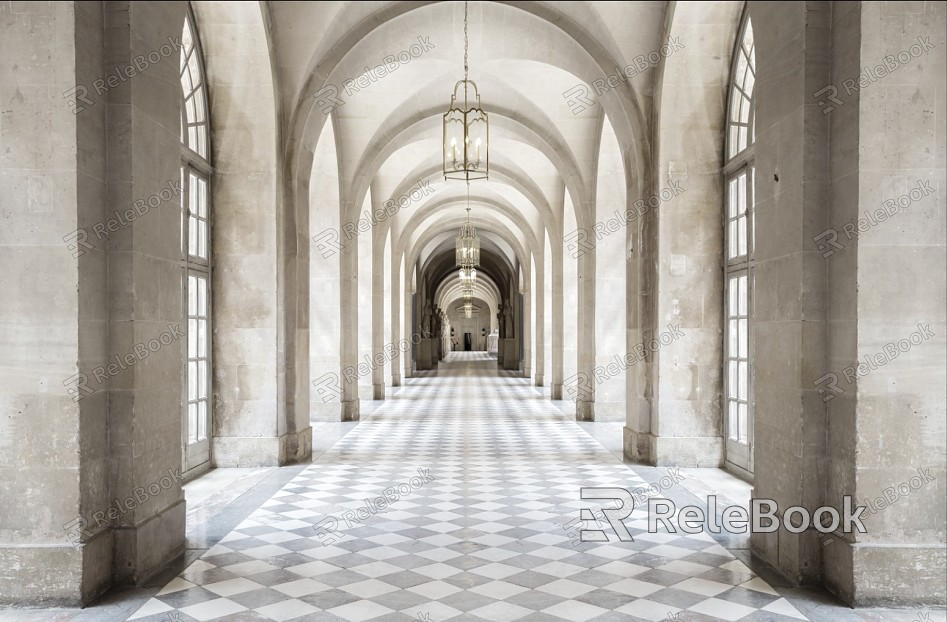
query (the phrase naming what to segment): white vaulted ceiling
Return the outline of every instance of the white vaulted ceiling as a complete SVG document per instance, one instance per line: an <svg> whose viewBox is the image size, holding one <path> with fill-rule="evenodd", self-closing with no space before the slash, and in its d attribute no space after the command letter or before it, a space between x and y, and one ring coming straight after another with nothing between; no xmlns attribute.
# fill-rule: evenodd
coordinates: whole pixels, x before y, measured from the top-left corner
<svg viewBox="0 0 947 622"><path fill-rule="evenodd" d="M650 114L653 71L647 71L598 96L590 84L633 62L634 57L659 48L666 3L558 2L471 2L469 6L469 66L490 117L490 180L471 184L471 205L485 237L504 244L522 265L541 249L546 235L555 240L562 236L564 202L576 206L576 223L587 224L592 204L603 115L616 130L629 186L638 177L647 148L646 120ZM271 42L278 65L280 107L288 124L283 147L296 186L311 173L312 151L327 117L327 102L315 94L339 93L332 115L337 146L341 202L355 213L369 192L375 207L417 185L427 183L434 191L381 225L391 232L393 247L423 261L437 246L438 235L453 229L464 214L466 188L462 182L444 181L441 172L441 115L446 111L455 82L463 77L464 2L269 2ZM386 75L367 77L388 57L412 50L415 56ZM565 95L582 86L594 104L576 114Z"/></svg>

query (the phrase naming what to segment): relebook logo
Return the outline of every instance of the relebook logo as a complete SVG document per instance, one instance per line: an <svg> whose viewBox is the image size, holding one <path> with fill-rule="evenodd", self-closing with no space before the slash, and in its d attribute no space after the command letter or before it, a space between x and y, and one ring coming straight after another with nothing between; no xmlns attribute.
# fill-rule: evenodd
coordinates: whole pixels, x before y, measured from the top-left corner
<svg viewBox="0 0 947 622"><path fill-rule="evenodd" d="M841 529L845 533L851 533L856 530L861 533L867 532L860 516L867 510L867 506L855 506L851 496L843 497L843 512L831 506L822 506L811 512L803 506L793 506L786 509L780 518L777 514L777 502L771 499L753 499L749 512L741 506L727 506L721 513L721 521L717 522L717 495L709 495L706 515L700 506L685 506L678 511L674 503L665 499L648 499L648 533L657 533L658 522L670 533L680 532L691 534L702 533L705 523L710 533L719 534L724 531L734 534L745 534L749 527L753 533L773 533L781 527L790 533L801 533L812 527L824 534ZM675 530L674 519L678 523Z"/></svg>
<svg viewBox="0 0 947 622"><path fill-rule="evenodd" d="M668 533L698 534L707 529L710 533L719 534L724 531L734 534L745 534L748 529L755 533L772 533L782 528L791 533L801 533L811 528L823 533L839 532L847 533L866 533L862 518L868 507L855 505L852 496L843 496L842 511L830 506L823 506L812 511L802 506L792 506L779 513L776 500L761 498L753 499L749 511L741 506L727 506L721 513L721 522L717 521L717 499L715 494L707 497L707 511L695 504L678 509L673 501L661 498L648 498L647 503L647 524L649 533L659 533L658 524ZM608 499L618 501L615 507L602 509L602 513L619 541L630 542L634 540L622 521L630 516L635 506L635 500L627 489L607 487L583 487L580 492L582 499ZM610 540L604 529L581 529L580 536L581 542L605 542ZM590 510L583 507L580 511L580 520L592 519Z"/></svg>

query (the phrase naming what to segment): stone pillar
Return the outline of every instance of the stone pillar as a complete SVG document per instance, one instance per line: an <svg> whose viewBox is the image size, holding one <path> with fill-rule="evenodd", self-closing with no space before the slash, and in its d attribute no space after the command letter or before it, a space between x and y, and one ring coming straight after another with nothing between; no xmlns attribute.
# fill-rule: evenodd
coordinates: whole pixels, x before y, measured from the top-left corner
<svg viewBox="0 0 947 622"><path fill-rule="evenodd" d="M825 367L825 266L811 237L826 225L827 183L827 119L812 95L829 82L828 64L830 4L815 2L802 4L751 3L751 17L757 46L756 115L755 248L753 255L750 336L751 384L754 403L754 431L751 451L755 458L754 497L774 499L778 505L777 515L797 504L813 510L822 504L825 466L825 409L813 383L812 373ZM795 582L818 580L822 547L813 529L797 535L781 528L773 533L751 533L751 549ZM841 507L841 499L830 499L832 506Z"/></svg>
<svg viewBox="0 0 947 622"><path fill-rule="evenodd" d="M654 243L652 239L654 228L652 221L655 216L651 211L627 225L625 243L627 252L625 293L626 325L625 337L626 351L634 353L636 347L645 342L644 335L651 333L647 328L652 320L653 297L649 295L652 282L650 278L653 267L652 256ZM626 370L626 413L623 431L623 457L633 462L650 462L652 380L651 363L646 357ZM635 193L629 192L626 202L626 213L634 208ZM638 199L644 198L646 191L644 187L637 187Z"/></svg>
<svg viewBox="0 0 947 622"><path fill-rule="evenodd" d="M947 12L943 3L905 4L852 3L832 6L832 80L815 86L836 85L836 93L821 91L822 109L811 115L829 120L832 216L827 228L805 232L817 253L812 261L828 269L828 325L832 333L826 366L808 370L827 408L826 504L838 506L846 494L871 508L864 522L868 533L835 533L822 541L823 575L829 588L852 606L944 605L945 473L945 339L947 335L944 232L946 227L943 192L947 185L944 118L947 113L947 49L944 42Z"/></svg>
<svg viewBox="0 0 947 622"><path fill-rule="evenodd" d="M416 297L409 269L406 265L403 272L404 283L404 297L402 309L403 333L411 344L411 348L403 354L403 377L407 379L413 377L414 363L418 348L417 344L420 339L419 333L415 328L416 315L415 302Z"/></svg>
<svg viewBox="0 0 947 622"><path fill-rule="evenodd" d="M704 115L708 102L726 101L732 54L707 53L712 50L733 50L736 35L737 13L732 5L717 3L675 11L671 36L701 29L701 45L691 45L662 60L654 117L657 139L652 151L656 156L654 182L629 209L629 227L637 226L642 218L655 225L657 260L653 262L655 282L651 339L658 339L658 347L651 355L648 347L643 350L654 374L653 422L634 420L643 432L633 447L651 463L664 466L715 467L724 465L721 393L723 303L721 201L724 195L719 160L707 155L724 153L725 114ZM646 363L631 350L633 371ZM703 147L697 150L687 136L700 136ZM631 348L647 344L642 336ZM668 342L659 341L663 335L668 336ZM710 28L708 24L729 26Z"/></svg>
<svg viewBox="0 0 947 622"><path fill-rule="evenodd" d="M178 339L110 378L108 437L109 449L110 499L132 498L136 490L147 489L182 468L183 372L186 342ZM173 325L186 329L182 306L184 275L181 265L179 196L109 235L108 270L110 299L108 344L110 358L123 360L141 344L149 343ZM179 51L175 51L116 89L108 91L107 116L108 153L106 175L110 204L119 211L180 181L180 124ZM179 481L112 522L113 560L116 581L138 583L184 552L185 504ZM168 10L168 5L112 2L105 4L106 36L105 48L109 66L129 66L140 51L158 49L181 36L184 12Z"/></svg>
<svg viewBox="0 0 947 622"><path fill-rule="evenodd" d="M359 237L355 236L350 240L346 240L340 252L340 300L342 333L340 362L343 369L358 366L358 268L359 260L358 253ZM341 421L356 421L360 419L359 406L358 380L343 373L341 380L342 397L341 404L342 408ZM354 212L351 205L341 204L340 209L340 222L347 223L347 215Z"/></svg>
<svg viewBox="0 0 947 622"><path fill-rule="evenodd" d="M385 274L384 270L385 260L384 253L386 229L379 224L372 226L371 234L372 254L371 299L372 336L371 349L373 363L371 372L372 392L372 400L385 400L385 365L374 363L376 357L383 362L385 342Z"/></svg>
<svg viewBox="0 0 947 622"><path fill-rule="evenodd" d="M429 370L435 367L434 350L435 347L432 339L425 338L419 343L418 352L418 357L416 361L416 366L418 370Z"/></svg>
<svg viewBox="0 0 947 622"><path fill-rule="evenodd" d="M94 2L15 5L0 5L5 54L0 55L0 98L5 102L0 137L4 152L0 167L0 255L0 287L0 403L5 404L0 422L0 526L0 605L82 606L106 590L112 579L113 540L108 521L96 524L92 514L109 509L108 379L95 376L93 369L108 364L107 238L97 239L92 227L112 217L106 189L106 98L96 94L91 82L105 76L102 4ZM173 549L183 546L183 529L168 544ZM173 493L149 507L166 506Z"/></svg>
<svg viewBox="0 0 947 622"><path fill-rule="evenodd" d="M517 345L518 345L515 339L505 339L500 341L503 354L503 364L502 369L515 371L519 370L519 355Z"/></svg>
<svg viewBox="0 0 947 622"><path fill-rule="evenodd" d="M564 354L564 303L563 280L563 246L561 236L550 240L551 280L550 286L551 290L551 363L550 400L563 400Z"/></svg>
<svg viewBox="0 0 947 622"><path fill-rule="evenodd" d="M625 291L625 235L622 225L626 200L625 177L621 151L614 131L607 119L603 118L596 176L595 213L596 223L587 233L588 243L595 245L595 305L593 313L595 318L594 341L601 346L596 348L592 382L595 386L595 402L594 417L596 421L624 421L626 406L626 384L625 301L621 293Z"/></svg>
<svg viewBox="0 0 947 622"><path fill-rule="evenodd" d="M564 191L563 209L564 235L558 242L562 254L560 266L562 283L563 347L563 373L561 399L569 400L575 405L579 398L580 383L582 379L579 366L579 347L580 321L578 313L579 304L579 256L584 252L584 248L579 246L573 241L580 231L569 192ZM587 384L581 383L584 391Z"/></svg>
<svg viewBox="0 0 947 622"><path fill-rule="evenodd" d="M535 258L533 265L533 284L532 288L533 302L532 308L533 316L534 338L533 342L534 364L533 368L534 386L544 386L544 375L546 351L545 346L546 333L545 328L545 269L544 262L547 255L541 251Z"/></svg>
<svg viewBox="0 0 947 622"><path fill-rule="evenodd" d="M443 359L442 320L442 313L439 307L434 307L432 318L432 338L433 352L432 357L435 368L438 362Z"/></svg>
<svg viewBox="0 0 947 622"><path fill-rule="evenodd" d="M340 357L342 324L340 308L340 255L338 243L341 233L339 210L327 206L339 206L339 189L335 139L331 117L328 117L316 147L309 184L310 231L313 235L310 269L310 364L311 373L310 408L312 421L336 422L340 420L341 406L341 361ZM233 253L247 252L247 244L239 245L234 243ZM252 214L243 214L243 218L253 218ZM241 220L234 223L236 229Z"/></svg>
<svg viewBox="0 0 947 622"><path fill-rule="evenodd" d="M310 420L310 300L310 235L308 202L302 201L285 204L277 194L276 209L288 217L277 220L282 230L279 236L278 284L281 291L277 349L279 353L277 372L276 434L277 438L275 464L280 465L310 461L312 453L312 432ZM248 92L257 92L255 85L239 90L246 101L253 101ZM278 179L282 167L276 166L273 172ZM238 70L245 65L234 63ZM222 287L233 287L228 283ZM272 457L268 457L268 462L272 463Z"/></svg>
<svg viewBox="0 0 947 622"><path fill-rule="evenodd" d="M214 173L212 178L214 331L213 348L215 419L212 453L215 467L271 466L306 460L311 456L310 404L315 394L320 401L316 414L329 417L319 389L310 383L310 234L308 180L294 187L280 178L275 96L266 94L273 89L271 68L256 59L268 57L269 52L258 12L247 6L197 2L193 7L204 53L211 110ZM334 245L319 242L314 263L322 262L319 273L339 260L321 255L325 251L334 252ZM321 188L312 189L319 201L337 205L338 196ZM338 225L338 216L331 222L313 220L316 233ZM229 33L238 27L244 35L237 46ZM333 367L322 366L318 378L329 372L338 374L338 362ZM225 101L229 115L216 115L213 111ZM331 378L332 394L338 396L336 380ZM176 18L183 22L183 5ZM170 94L172 85L159 86ZM337 353L337 344L328 344Z"/></svg>
<svg viewBox="0 0 947 622"><path fill-rule="evenodd" d="M585 421L595 421L594 405L596 392L594 375L596 346L595 339L595 308L596 302L595 281L596 250L594 246L578 256L578 302L576 330L578 334L577 345L577 374L579 378L579 386L576 397L576 420Z"/></svg>
<svg viewBox="0 0 947 622"><path fill-rule="evenodd" d="M401 321L402 301L401 297L402 289L400 266L400 261L394 255L395 251L392 247L391 268L391 299L390 318L392 341L396 346L393 350L393 357L391 361L391 367L392 387L401 386L401 370L403 363L402 358L410 359L410 350L403 350L402 339L408 339L409 333L403 332Z"/></svg>
<svg viewBox="0 0 947 622"><path fill-rule="evenodd" d="M383 328L375 324L376 315L374 310L376 286L376 254L374 250L374 227L368 231L360 232L354 236L358 241L358 262L356 286L359 311L357 321L357 372L358 396L360 400L374 400L375 392L373 385L374 367L371 363L374 350L376 333ZM374 188L370 188L358 213L351 213L350 221L357 223L364 213L372 211L372 198L376 193ZM383 335L378 343L383 343Z"/></svg>
<svg viewBox="0 0 947 622"><path fill-rule="evenodd" d="M383 382L391 386L393 376L398 374L397 362L398 342L395 336L398 332L398 328L392 325L391 319L392 289L392 265L391 248L394 242L387 232L383 237L380 252L383 256L382 265L383 297L381 314L382 318L384 341L382 352L379 356Z"/></svg>
<svg viewBox="0 0 947 622"><path fill-rule="evenodd" d="M523 307L519 314L522 319L522 336L523 350L520 363L522 370L523 376L527 378L531 377L532 361L532 325L533 317L531 292L528 284L531 278L529 271L525 270L524 280L525 284L522 292Z"/></svg>
<svg viewBox="0 0 947 622"><path fill-rule="evenodd" d="M544 324L543 328L544 336L543 348L544 356L543 376L545 385L551 387L553 376L553 369L554 349L552 344L554 315L553 308L553 249L550 240L560 237L556 232L549 230L544 234L544 251L542 264L543 282L543 303Z"/></svg>

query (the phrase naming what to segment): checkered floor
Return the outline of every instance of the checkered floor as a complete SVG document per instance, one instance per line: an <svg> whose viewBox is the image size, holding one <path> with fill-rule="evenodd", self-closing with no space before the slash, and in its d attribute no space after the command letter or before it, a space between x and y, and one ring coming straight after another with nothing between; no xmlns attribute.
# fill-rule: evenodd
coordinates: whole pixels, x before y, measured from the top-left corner
<svg viewBox="0 0 947 622"><path fill-rule="evenodd" d="M633 489L644 482L521 379L498 375L495 361L480 353L452 353L436 375L413 379L393 397L128 618L149 622L265 620L304 622L320 620L377 621L645 620L649 621L702 620L789 621L807 618L707 535L648 534L643 508L624 521L634 542L580 542L569 524L589 502L578 498L581 486L616 486Z"/></svg>

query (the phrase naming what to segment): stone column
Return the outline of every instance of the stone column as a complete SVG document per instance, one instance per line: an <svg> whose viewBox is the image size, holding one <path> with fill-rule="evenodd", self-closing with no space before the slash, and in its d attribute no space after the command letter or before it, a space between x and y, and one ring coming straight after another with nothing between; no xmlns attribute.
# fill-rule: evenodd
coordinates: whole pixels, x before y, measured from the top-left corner
<svg viewBox="0 0 947 622"><path fill-rule="evenodd" d="M532 288L533 300L534 346L533 344L534 360L533 374L534 378L534 386L544 386L544 373L546 357L545 342L546 337L545 326L545 307L546 303L545 290L545 267L544 262L550 260L542 248L540 253L535 256L533 275L533 284ZM545 239L545 234L543 234L543 242Z"/></svg>
<svg viewBox="0 0 947 622"><path fill-rule="evenodd" d="M385 281L384 264L385 230L379 223L372 227L371 235L372 257L371 297L372 301L371 311L372 331L371 351L373 363L371 374L372 390L372 400L385 400L385 366L374 363L375 357L383 361L385 341Z"/></svg>
<svg viewBox="0 0 947 622"><path fill-rule="evenodd" d="M340 300L342 333L340 362L343 370L356 367L358 363L358 268L359 261L358 250L359 240L357 235L346 242L340 253ZM341 421L359 421L358 378L343 373L341 379L342 399L341 404L342 408ZM354 212L351 205L340 205L341 222L346 223L347 215Z"/></svg>
<svg viewBox="0 0 947 622"><path fill-rule="evenodd" d="M416 311L414 307L415 294L413 285L411 268L405 265L403 274L404 284L404 297L402 309L403 333L408 340L411 346L402 356L403 366L403 377L407 379L413 377L414 361L417 351L417 343L419 338L414 326L416 315ZM398 263L404 260L402 257Z"/></svg>
<svg viewBox="0 0 947 622"><path fill-rule="evenodd" d="M553 283L554 279L553 270L553 251L550 240L560 237L552 231L546 231L544 235L544 249L542 266L543 280L543 303L544 324L543 328L544 336L543 350L544 356L543 378L546 385L551 387L553 376L553 366L554 350L552 345L553 329Z"/></svg>
<svg viewBox="0 0 947 622"><path fill-rule="evenodd" d="M596 346L595 339L595 308L596 302L595 281L596 249L594 247L578 256L578 299L577 320L575 329L578 333L577 346L577 372L580 384L576 401L576 419L582 421L595 421L594 405L596 390L594 375Z"/></svg>
<svg viewBox="0 0 947 622"><path fill-rule="evenodd" d="M711 54L710 50L733 50L737 29L736 10L726 3L701 5L699 10L676 10L670 36L701 29L701 45L691 45L663 59L659 75L654 118L657 139L652 151L656 159L654 181L629 208L629 227L637 227L642 219L655 226L657 259L654 265L653 332L650 338L657 340L653 354L642 337L630 347L644 353L654 373L653 422L635 421L644 432L633 447L652 464L691 467L716 467L724 464L721 394L723 299L722 261L723 251L722 211L723 183L717 154L724 153L725 113L706 115L707 103L727 101L731 54ZM646 364L631 348L633 371ZM700 137L700 150L688 136Z"/></svg>
<svg viewBox="0 0 947 622"><path fill-rule="evenodd" d="M112 217L106 184L106 99L96 94L91 82L105 76L102 4L94 3L32 3L0 6L5 53L0 56L0 98L4 103L0 142L5 147L0 166L0 261L4 268L0 276L0 401L4 406L0 424L0 525L0 605L82 606L109 588L112 577L113 540L108 521L96 522L92 514L109 509L108 379L92 371L110 363L108 349L107 238L99 239L92 229ZM170 507L180 499L180 485L175 491L153 506ZM172 535L169 549L183 546L183 527ZM180 448L177 461L168 465L180 468Z"/></svg>
<svg viewBox="0 0 947 622"><path fill-rule="evenodd" d="M213 350L215 417L212 452L215 467L271 466L306 460L311 456L310 400L317 399L316 415L327 418L331 402L320 401L329 386L335 401L334 421L338 419L338 342L322 345L310 360L310 288L325 293L324 272L331 271L338 286L337 254L333 256L338 245L338 216L324 220L323 212L313 210L312 232L323 233L334 227L334 238L319 237L312 262L317 267L310 281L310 205L314 198L321 204L337 205L338 197L330 184L310 189L307 178L296 184L282 178L277 143L277 116L271 67L257 61L270 55L259 13L249 6L194 3L193 8L203 48L209 93L212 125L213 298L214 329ZM312 165L326 167L321 172L336 178L333 142L331 166L322 157ZM338 336L338 325L318 325L313 341L320 342L327 330ZM317 307L331 302L331 294L319 296L315 316L327 317ZM324 358L326 349L336 353L334 366ZM243 34L239 43L234 43L231 33L237 28ZM325 157L325 140L316 149ZM312 386L312 379L323 379L324 384ZM176 18L183 22L183 5ZM171 84L160 86L171 94ZM335 374L326 384L324 374ZM331 143L331 131L322 135ZM320 372L310 378L310 369ZM230 114L214 113L223 108Z"/></svg>
<svg viewBox="0 0 947 622"><path fill-rule="evenodd" d="M828 271L828 323L831 333L827 365L807 371L827 409L828 435L824 502L837 506L846 494L869 507L865 533L835 533L822 540L823 575L830 589L853 606L944 605L945 473L945 339L947 335L944 232L947 227L944 208L947 95L947 49L944 42L947 14L943 3L901 4L852 3L832 6L832 80L815 85L823 106L810 102L813 117L827 119L832 142L830 150L831 220L825 230L806 231L806 240L817 253L812 261ZM826 84L836 85L836 92L819 91Z"/></svg>
<svg viewBox="0 0 947 622"><path fill-rule="evenodd" d="M579 285L579 258L585 251L584 247L578 246L574 240L577 235L582 235L576 216L577 212L574 208L569 193L564 191L563 210L564 234L558 243L562 253L561 267L563 300L563 385L562 398L571 402L576 410L580 391L584 391L588 399L588 383L583 381L582 371L579 366L579 354L580 320L578 310L580 306Z"/></svg>
<svg viewBox="0 0 947 622"><path fill-rule="evenodd" d="M334 132L329 117L317 144L309 184L310 231L313 235L310 268L310 363L311 375L310 406L312 421L339 422L341 414L341 361L340 357L342 324L340 301L340 210L332 207L339 205L338 170ZM241 250L241 246L235 246L234 251ZM247 213L244 218L253 217Z"/></svg>
<svg viewBox="0 0 947 622"><path fill-rule="evenodd" d="M623 219L626 200L625 177L620 149L611 124L603 118L599 150L594 212L596 222L588 233L588 243L595 245L595 326L594 337L596 345L592 382L595 387L595 402L594 417L596 421L625 421L626 378L625 309L626 302L621 294L625 289L625 239Z"/></svg>
<svg viewBox="0 0 947 622"><path fill-rule="evenodd" d="M186 342L179 338L109 379L109 423L108 424L110 499L133 498L136 490L148 489L182 467L183 373ZM108 235L109 321L108 349L110 358L123 360L143 344L150 344L172 325L186 329L182 306L184 275L181 263L180 194L174 199ZM173 51L120 87L108 91L106 177L111 210L122 210L180 181L179 51ZM120 582L140 583L184 551L185 505L179 481L111 522L115 579ZM168 5L112 2L105 4L107 66L130 66L138 53L160 49L181 35L184 12L169 10Z"/></svg>
<svg viewBox="0 0 947 622"><path fill-rule="evenodd" d="M354 238L358 238L358 263L356 284L359 312L357 320L357 360L356 371L359 400L373 400L376 393L373 386L374 378L372 359L374 352L376 328L375 298L376 286L376 255L374 247L374 227L358 233ZM351 221L358 223L366 212L372 213L372 197L376 195L375 188L370 188L358 213L351 213ZM378 343L383 344L383 335Z"/></svg>
<svg viewBox="0 0 947 622"><path fill-rule="evenodd" d="M400 261L394 255L396 251L392 247L391 268L391 297L390 320L392 341L396 346L393 351L393 357L391 361L392 386L401 386L401 370L403 363L402 358L410 359L410 350L403 351L402 338L407 339L409 335L402 331L401 319L402 305L402 288L400 268Z"/></svg>
<svg viewBox="0 0 947 622"><path fill-rule="evenodd" d="M523 297L523 309L521 310L522 324L523 353L521 358L522 372L524 377L528 378L531 376L532 364L532 325L533 317L531 292L528 283L530 279L529 271L526 271L525 282L522 293Z"/></svg>
<svg viewBox="0 0 947 622"><path fill-rule="evenodd" d="M813 2L802 4L751 4L751 15L757 47L756 114L755 248L753 255L750 336L751 386L754 403L754 433L751 447L755 468L753 497L775 499L780 513L797 504L813 510L823 503L825 463L825 410L813 383L812 373L825 367L825 266L811 237L826 224L828 158L826 118L812 94L829 82L828 61L830 4ZM796 534L781 528L773 533L751 533L751 549L794 581L817 581L820 569L821 546L814 530ZM842 506L838 498L831 505Z"/></svg>

